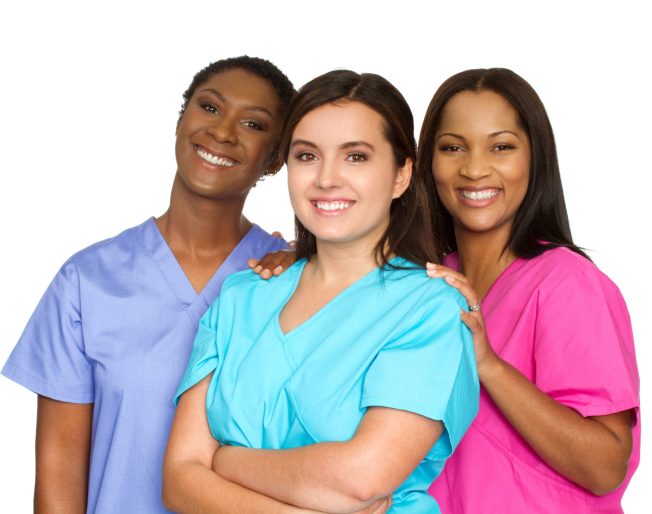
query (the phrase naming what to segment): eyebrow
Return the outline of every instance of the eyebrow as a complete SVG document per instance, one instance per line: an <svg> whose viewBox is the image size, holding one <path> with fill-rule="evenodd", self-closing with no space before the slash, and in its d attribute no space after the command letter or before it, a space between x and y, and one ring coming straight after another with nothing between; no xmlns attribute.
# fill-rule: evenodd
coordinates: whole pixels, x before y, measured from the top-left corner
<svg viewBox="0 0 652 514"><path fill-rule="evenodd" d="M490 133L488 136L492 138L507 133L511 134L520 139L519 135L515 132L510 130L502 130ZM464 140L466 139L461 135L450 132L444 132L437 137L437 140L444 136L449 136Z"/></svg>
<svg viewBox="0 0 652 514"><path fill-rule="evenodd" d="M248 111L257 112L261 112L265 113L272 118L275 119L274 114L267 109L261 106L251 105L247 105L243 107ZM213 88L204 88L199 91L202 92L210 92L215 96L221 101L226 103L227 101L226 97L219 91Z"/></svg>
<svg viewBox="0 0 652 514"><path fill-rule="evenodd" d="M360 146L364 146L368 148L372 151L375 151L375 147L371 144L364 141L352 141L344 143L339 147L342 149L346 149ZM318 147L316 144L308 140L296 139L291 142L290 148L294 148L295 146L302 145L317 149Z"/></svg>

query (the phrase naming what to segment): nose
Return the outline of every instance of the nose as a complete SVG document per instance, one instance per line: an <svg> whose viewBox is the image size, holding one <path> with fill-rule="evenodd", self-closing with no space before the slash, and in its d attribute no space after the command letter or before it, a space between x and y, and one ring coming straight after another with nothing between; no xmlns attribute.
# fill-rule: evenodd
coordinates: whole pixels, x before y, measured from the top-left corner
<svg viewBox="0 0 652 514"><path fill-rule="evenodd" d="M491 164L484 152L477 150L475 151L469 152L460 169L460 174L472 180L477 180L491 174Z"/></svg>
<svg viewBox="0 0 652 514"><path fill-rule="evenodd" d="M321 163L315 177L315 187L322 189L333 189L341 186L341 171L338 165L330 159L325 158Z"/></svg>
<svg viewBox="0 0 652 514"><path fill-rule="evenodd" d="M226 116L222 116L209 125L206 130L208 134L216 141L220 143L226 143L235 144L238 140L235 121Z"/></svg>

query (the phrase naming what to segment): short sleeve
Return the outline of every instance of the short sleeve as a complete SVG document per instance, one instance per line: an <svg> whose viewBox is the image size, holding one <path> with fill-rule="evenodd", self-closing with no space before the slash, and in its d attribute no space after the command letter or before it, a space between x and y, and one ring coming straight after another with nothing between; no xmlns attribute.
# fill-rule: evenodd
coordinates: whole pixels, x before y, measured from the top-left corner
<svg viewBox="0 0 652 514"><path fill-rule="evenodd" d="M61 401L75 403L92 403L94 399L93 367L86 356L83 335L80 300L78 269L71 263L66 263L57 274L41 299L16 346L10 355L2 371L5 376L40 395Z"/></svg>
<svg viewBox="0 0 652 514"><path fill-rule="evenodd" d="M637 407L639 383L630 318L625 303L616 286L595 268L576 272L568 277L545 297L541 299L537 315L534 355L536 368L535 382L537 386L557 401L574 409L584 416L605 415Z"/></svg>
<svg viewBox="0 0 652 514"><path fill-rule="evenodd" d="M461 320L460 314L461 306L451 294L421 304L417 314L405 325L409 328L383 347L368 370L364 382L361 407L380 406L410 411L443 422L445 430L428 457L435 459L446 459L453 451L477 413L479 398L479 385L471 334Z"/></svg>
<svg viewBox="0 0 652 514"><path fill-rule="evenodd" d="M200 320L187 368L175 395L174 402L178 403L179 397L187 390L200 381L216 369L218 362L217 333L217 321L219 310L219 299L218 297L205 313Z"/></svg>

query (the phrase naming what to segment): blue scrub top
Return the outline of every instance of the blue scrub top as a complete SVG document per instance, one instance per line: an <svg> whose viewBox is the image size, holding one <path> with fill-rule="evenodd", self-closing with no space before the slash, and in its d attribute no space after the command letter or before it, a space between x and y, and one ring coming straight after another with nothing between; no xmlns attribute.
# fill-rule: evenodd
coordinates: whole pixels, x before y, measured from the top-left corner
<svg viewBox="0 0 652 514"><path fill-rule="evenodd" d="M254 225L198 295L193 288L152 219L77 253L65 263L47 290L2 371L4 375L43 396L71 403L94 403L88 505L88 513L168 513L161 501L162 462L174 410L172 399L188 359L199 320L218 294L227 275L246 268L246 260L286 247L285 243Z"/></svg>
<svg viewBox="0 0 652 514"><path fill-rule="evenodd" d="M424 270L401 258L394 258L392 264L410 269L376 269L346 289L301 325L284 335L279 324L280 313L296 288L306 262L301 260L280 277L264 282L250 271L235 274L226 281L221 295L202 318L188 367L176 397L214 371L207 395L208 420L213 436L223 444L272 449L282 449L328 441L345 441L353 436L368 406L380 406L406 410L443 422L445 431L426 457L393 496L392 513L434 513L440 511L426 489L437 476L476 414L478 409L479 387L471 334L461 321L460 310L467 305L459 293L440 279L428 279Z"/></svg>

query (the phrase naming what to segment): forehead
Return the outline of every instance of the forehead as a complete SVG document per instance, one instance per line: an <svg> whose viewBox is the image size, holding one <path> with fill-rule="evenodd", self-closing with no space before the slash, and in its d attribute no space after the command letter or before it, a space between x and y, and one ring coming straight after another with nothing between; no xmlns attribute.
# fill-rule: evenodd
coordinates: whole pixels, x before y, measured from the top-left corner
<svg viewBox="0 0 652 514"><path fill-rule="evenodd" d="M480 91L463 91L454 95L446 104L443 110L440 124L439 131L459 131L476 129L493 132L497 130L522 130L520 127L518 113L504 97L492 91L484 90Z"/></svg>
<svg viewBox="0 0 652 514"><path fill-rule="evenodd" d="M338 144L346 142L361 140L370 142L384 139L384 119L378 112L359 102L353 101L344 101L323 105L307 113L296 126L293 135L293 139L307 139L316 143L331 143Z"/></svg>
<svg viewBox="0 0 652 514"><path fill-rule="evenodd" d="M251 72L238 68L234 68L221 71L212 75L197 87L195 94L205 91L218 93L228 102L235 106L263 108L273 113L277 112L279 108L279 98L271 84L265 79Z"/></svg>

